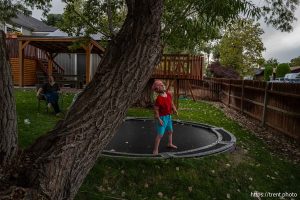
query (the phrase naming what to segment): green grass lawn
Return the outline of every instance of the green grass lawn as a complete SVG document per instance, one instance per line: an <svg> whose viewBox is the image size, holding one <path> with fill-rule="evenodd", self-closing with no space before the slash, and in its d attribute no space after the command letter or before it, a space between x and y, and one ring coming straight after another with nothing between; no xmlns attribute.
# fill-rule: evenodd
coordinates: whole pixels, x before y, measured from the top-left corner
<svg viewBox="0 0 300 200"><path fill-rule="evenodd" d="M151 160L147 159L141 160L100 158L87 177L76 197L77 200L116 199L131 199L135 200L146 199L181 199L185 200L194 199L251 199L250 193L255 191L262 192L288 192L292 192L300 194L300 166L290 162L279 156L272 154L261 140L252 135L246 130L233 121L227 118L222 111L216 108L212 105L204 102L194 102L190 100L181 100L178 119L183 120L204 123L224 128L234 134L237 139L237 150L231 153L220 154L203 158L174 159L162 160ZM24 148L31 144L37 137L51 129L60 118L48 113L43 110L39 113L37 111L37 103L34 91L29 91L17 90L16 95L20 146ZM152 110L133 108L128 111L128 116L153 117ZM72 100L73 95L69 94L64 94L64 111ZM30 124L25 124L23 119L29 119Z"/></svg>
<svg viewBox="0 0 300 200"><path fill-rule="evenodd" d="M19 145L23 148L29 146L37 138L41 135L44 134L51 129L60 118L54 115L54 111L49 110L47 114L46 107L46 102L42 101L40 106L40 110L38 113L38 105L36 96L36 92L33 90L28 90L17 89L15 93L16 101L18 125L19 141ZM67 108L70 104L72 102L73 96L72 94L67 94L63 94L63 104L60 99L59 104L62 107L62 111L65 112ZM25 118L29 120L30 124L25 124L24 122Z"/></svg>

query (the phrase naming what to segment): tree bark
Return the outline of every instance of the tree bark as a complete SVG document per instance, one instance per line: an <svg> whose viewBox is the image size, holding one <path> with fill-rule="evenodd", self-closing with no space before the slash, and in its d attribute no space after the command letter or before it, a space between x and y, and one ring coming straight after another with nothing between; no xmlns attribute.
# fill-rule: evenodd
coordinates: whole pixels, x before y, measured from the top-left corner
<svg viewBox="0 0 300 200"><path fill-rule="evenodd" d="M153 92L151 89L154 82L154 79L150 79L147 83L140 96L136 102L135 101L134 106L138 107L149 108L153 106L153 102L154 103L152 98Z"/></svg>
<svg viewBox="0 0 300 200"><path fill-rule="evenodd" d="M58 123L53 130L46 135L40 138L28 149L24 153L22 163L26 163L23 167L18 170L18 180L15 180L21 187L26 188L25 192L26 198L34 196L41 195L45 198L54 199L73 199L86 176L95 163L100 153L110 140L123 121L128 108L139 96L151 75L154 66L158 64L161 56L160 31L160 22L163 5L162 0L127 0L128 12L127 17L122 28L114 39L110 44L103 59L98 68L93 79L76 101L63 120Z"/></svg>
<svg viewBox="0 0 300 200"><path fill-rule="evenodd" d="M108 24L108 28L110 32L111 37L114 37L115 36L113 26L112 12L111 8L112 9L111 1L109 0L107 0L107 10Z"/></svg>
<svg viewBox="0 0 300 200"><path fill-rule="evenodd" d="M6 49L5 33L0 30L0 120L1 118L0 125L0 167L3 170L3 168L11 163L15 156L18 148L17 147L18 142L17 139L17 127L16 106L15 101L13 93L13 85L12 74L8 56ZM2 172L0 168L0 173Z"/></svg>

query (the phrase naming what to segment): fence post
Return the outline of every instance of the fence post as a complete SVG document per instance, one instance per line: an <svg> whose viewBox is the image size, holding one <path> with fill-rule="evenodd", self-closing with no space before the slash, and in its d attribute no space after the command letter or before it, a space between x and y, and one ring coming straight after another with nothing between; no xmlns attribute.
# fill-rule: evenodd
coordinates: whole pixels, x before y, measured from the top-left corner
<svg viewBox="0 0 300 200"><path fill-rule="evenodd" d="M222 102L221 98L222 86L222 82L221 81L217 81L217 91L218 89L217 93L218 91L217 96L217 101L221 101Z"/></svg>
<svg viewBox="0 0 300 200"><path fill-rule="evenodd" d="M209 88L210 96L209 94L210 98L210 101L212 101L213 97L213 86L212 79L210 79L209 84Z"/></svg>
<svg viewBox="0 0 300 200"><path fill-rule="evenodd" d="M229 86L228 99L228 107L230 107L230 100L231 96L230 98L231 92L231 80L229 80Z"/></svg>
<svg viewBox="0 0 300 200"><path fill-rule="evenodd" d="M189 80L185 82L187 83L186 84L189 89L193 99L193 101L196 101L195 96L194 96L192 87Z"/></svg>
<svg viewBox="0 0 300 200"><path fill-rule="evenodd" d="M264 102L263 111L261 126L264 126L265 125L266 115L267 108L268 98L268 92L269 84L271 83L267 82L265 87Z"/></svg>
<svg viewBox="0 0 300 200"><path fill-rule="evenodd" d="M242 82L242 88L241 101L241 113L245 112L244 111L244 79Z"/></svg>

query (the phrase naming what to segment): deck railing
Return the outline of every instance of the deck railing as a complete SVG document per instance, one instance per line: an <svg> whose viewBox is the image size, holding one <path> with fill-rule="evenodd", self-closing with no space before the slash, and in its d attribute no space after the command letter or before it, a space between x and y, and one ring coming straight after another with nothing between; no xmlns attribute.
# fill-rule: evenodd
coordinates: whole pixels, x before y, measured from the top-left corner
<svg viewBox="0 0 300 200"><path fill-rule="evenodd" d="M177 77L183 79L183 78L187 79L200 80L202 79L203 68L203 64L204 60L203 56L196 56L185 54L165 54L162 58L160 64L156 66L152 76L155 78L166 79L173 79Z"/></svg>

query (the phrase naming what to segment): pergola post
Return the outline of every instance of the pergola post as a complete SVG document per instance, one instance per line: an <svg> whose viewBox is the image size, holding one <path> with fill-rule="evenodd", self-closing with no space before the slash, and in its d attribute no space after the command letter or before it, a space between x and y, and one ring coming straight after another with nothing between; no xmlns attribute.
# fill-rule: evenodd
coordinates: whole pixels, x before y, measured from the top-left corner
<svg viewBox="0 0 300 200"><path fill-rule="evenodd" d="M48 58L48 70L47 68L48 75L52 75L53 69L53 58L52 53L46 53L46 54Z"/></svg>
<svg viewBox="0 0 300 200"><path fill-rule="evenodd" d="M25 47L29 44L29 41L26 41L24 44L22 40L19 40L19 51L18 49L19 53L19 86L22 87L24 86L24 51Z"/></svg>
<svg viewBox="0 0 300 200"><path fill-rule="evenodd" d="M52 75L53 73L53 67L54 59L58 54L59 53L52 54L54 53L46 53L46 54L48 58L48 71L47 69L48 75Z"/></svg>
<svg viewBox="0 0 300 200"><path fill-rule="evenodd" d="M93 47L93 44L89 43L88 46L85 47L86 53L86 68L85 66L86 70L86 83L87 85L90 81L90 63L91 51Z"/></svg>
<svg viewBox="0 0 300 200"><path fill-rule="evenodd" d="M53 61L51 57L49 60L48 58L48 75L52 75L53 69Z"/></svg>

